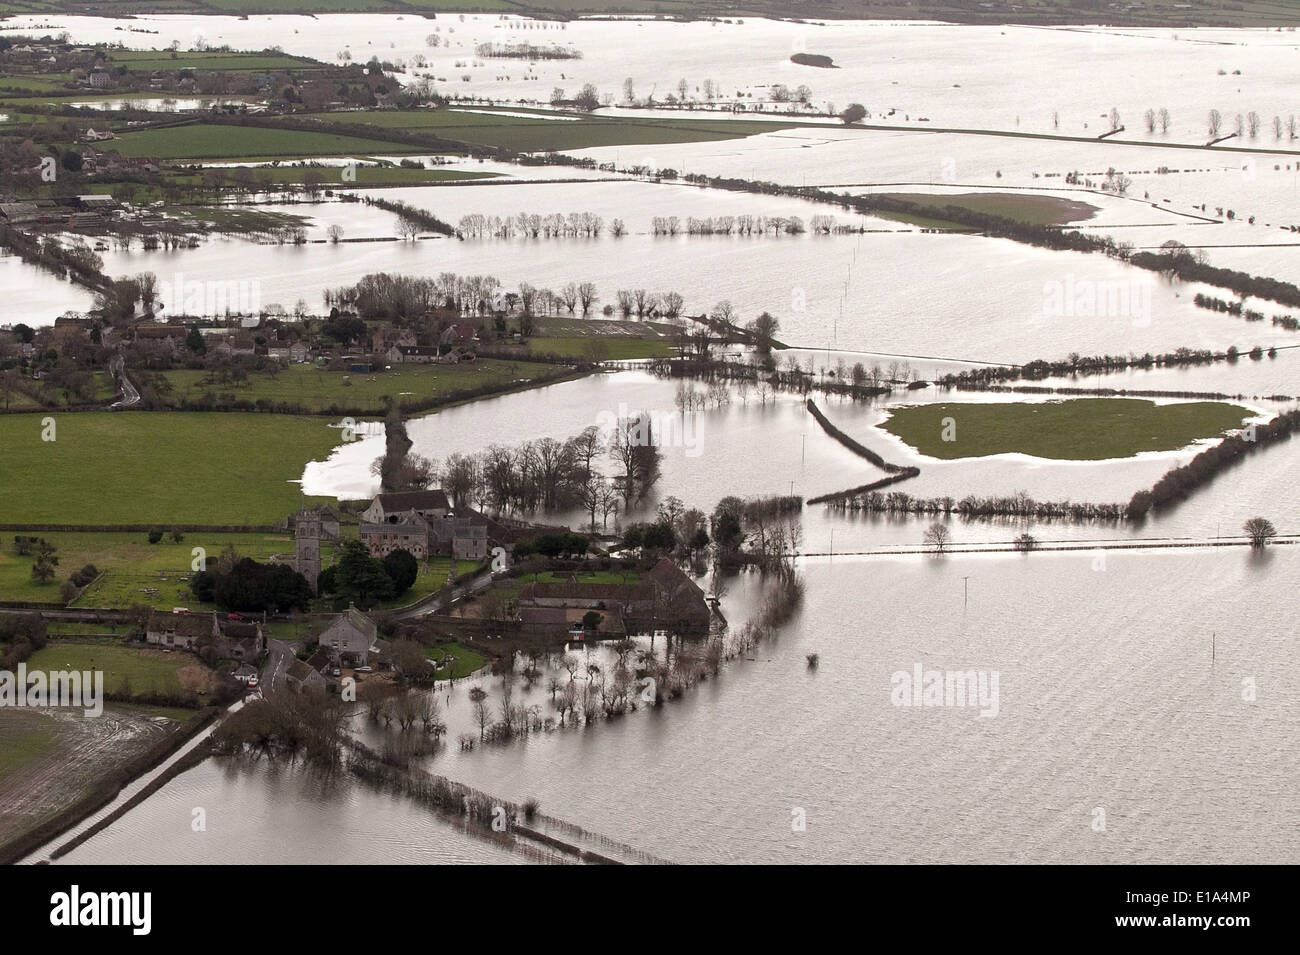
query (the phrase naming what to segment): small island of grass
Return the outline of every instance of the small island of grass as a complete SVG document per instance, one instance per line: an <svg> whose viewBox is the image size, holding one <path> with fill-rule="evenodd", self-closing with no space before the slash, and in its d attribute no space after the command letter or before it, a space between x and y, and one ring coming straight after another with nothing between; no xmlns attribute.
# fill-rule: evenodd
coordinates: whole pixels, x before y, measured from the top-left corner
<svg viewBox="0 0 1300 955"><path fill-rule="evenodd" d="M1017 452L1051 460L1097 460L1129 457L1141 452L1176 450L1201 439L1217 437L1253 416L1248 408L1223 402L1199 401L1158 405L1149 400L1120 398L1087 398L1037 403L935 403L898 408L879 426L927 456L947 460Z"/></svg>
<svg viewBox="0 0 1300 955"><path fill-rule="evenodd" d="M813 54L800 52L793 54L790 58L791 62L801 65L823 68L835 68L832 58L828 56L819 54Z"/></svg>

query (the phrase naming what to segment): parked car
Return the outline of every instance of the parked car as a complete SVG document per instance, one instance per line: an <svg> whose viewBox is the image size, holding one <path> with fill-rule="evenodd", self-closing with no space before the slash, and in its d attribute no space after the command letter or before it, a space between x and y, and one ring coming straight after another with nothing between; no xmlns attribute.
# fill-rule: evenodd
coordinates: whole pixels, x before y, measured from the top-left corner
<svg viewBox="0 0 1300 955"><path fill-rule="evenodd" d="M251 689L257 687L259 684L259 679L256 675L248 678L247 686Z"/></svg>
<svg viewBox="0 0 1300 955"><path fill-rule="evenodd" d="M355 669L354 672L359 673L367 674L373 672L373 668L369 666L363 666Z"/></svg>

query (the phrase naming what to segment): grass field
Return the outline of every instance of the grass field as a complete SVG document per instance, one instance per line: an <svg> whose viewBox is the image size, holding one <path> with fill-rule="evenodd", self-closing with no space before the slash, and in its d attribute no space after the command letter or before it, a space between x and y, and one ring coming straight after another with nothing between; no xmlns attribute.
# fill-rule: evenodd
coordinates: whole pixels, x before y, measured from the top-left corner
<svg viewBox="0 0 1300 955"><path fill-rule="evenodd" d="M932 211L930 222L943 223L943 208L949 206L956 206L966 211L1002 217L1036 225L1060 225L1092 218L1098 210L1092 204L1060 197L1026 194L992 193L970 193L947 195L938 195L911 193L880 193L882 195L919 204Z"/></svg>
<svg viewBox="0 0 1300 955"><path fill-rule="evenodd" d="M0 537L0 599L39 602L59 602L60 582L87 564L93 564L103 575L85 589L73 604L80 608L127 608L136 603L166 609L184 605L193 610L212 609L191 599L187 580L195 557L193 548L202 548L206 557L213 562L227 545L234 546L239 555L264 560L275 554L291 554L295 548L291 534L186 534L180 543L173 542L169 535L157 544L149 544L145 533L105 532L44 532L36 534L56 546L59 563L55 579L42 585L33 582L30 577L31 557L18 556L10 533ZM50 633L84 634L90 632L125 634L130 627L97 624L67 623L50 625Z"/></svg>
<svg viewBox="0 0 1300 955"><path fill-rule="evenodd" d="M669 325L657 322L623 321L589 318L544 317L536 320L535 336L528 340L528 350L533 353L580 359L592 358L618 360L669 357L675 353L672 343L676 329ZM592 342L599 342L597 353L592 352Z"/></svg>
<svg viewBox="0 0 1300 955"><path fill-rule="evenodd" d="M124 157L154 157L162 159L239 159L265 157L298 159L320 157L387 155L425 151L398 143L363 139L323 132L313 132L246 126L233 126L195 123L186 125L124 133L113 142L115 147Z"/></svg>
<svg viewBox="0 0 1300 955"><path fill-rule="evenodd" d="M192 654L123 646L116 640L52 642L45 648L33 654L27 662L28 670L58 671L62 670L103 671L105 691L112 693L119 692L127 682L132 695L151 693L174 695L196 695L201 705L214 687L214 674Z"/></svg>
<svg viewBox="0 0 1300 955"><path fill-rule="evenodd" d="M162 373L173 386L175 397L196 400L209 393L216 395L232 394L242 399L288 402L318 411L332 407L362 407L375 414L383 414L385 396L402 404L409 404L446 396L455 391L485 387L505 388L515 383L534 382L567 374L568 368L535 362L482 359L451 365L401 364L371 373L350 373L320 369L312 365L292 365L273 376L266 373L251 373L245 381L225 384L213 379L204 371L179 370Z"/></svg>
<svg viewBox="0 0 1300 955"><path fill-rule="evenodd" d="M937 403L897 408L880 426L926 455L944 460L1016 452L1042 458L1064 460L1097 460L1128 457L1144 451L1176 450L1200 439L1217 437L1227 430L1240 427L1253 413L1244 407L1221 402L1188 402L1160 405L1148 400L1116 398L1090 398L1038 403ZM953 439L945 441L945 428Z"/></svg>
<svg viewBox="0 0 1300 955"><path fill-rule="evenodd" d="M269 524L300 508L305 501L296 483L307 461L324 458L339 442L340 432L325 419L280 415L202 413L87 413L54 415L56 441L42 441L43 415L0 415L0 494L8 520L21 523L89 524Z"/></svg>
<svg viewBox="0 0 1300 955"><path fill-rule="evenodd" d="M257 166L252 171L258 181L267 176L276 184L302 184L309 173L318 173L326 177L320 188L352 188L370 186L396 186L499 178L499 174L466 170L438 168L414 169L391 165L375 166L357 165L355 181L343 182L342 167L298 166ZM191 185L198 184L200 177L196 175L172 176L175 181ZM234 181L234 171L230 170L228 182Z"/></svg>
<svg viewBox="0 0 1300 955"><path fill-rule="evenodd" d="M434 557L425 562L419 562L419 575L410 590L396 598L381 604L380 609L397 609L413 603L441 589L447 583L448 573L452 568L454 561L448 557ZM456 562L456 573L464 573L471 569L473 565L467 561Z"/></svg>
<svg viewBox="0 0 1300 955"><path fill-rule="evenodd" d="M602 146L699 142L737 138L791 128L796 124L780 122L742 120L648 119L565 113L578 119L556 119L540 113L534 118L453 109L369 112L342 112L313 114L325 122L368 125L380 128L422 132L468 144L504 147L523 152L566 150Z"/></svg>
<svg viewBox="0 0 1300 955"><path fill-rule="evenodd" d="M464 678L485 666L488 661L485 656L456 642L441 642L426 648L426 656L437 662L436 679L440 680Z"/></svg>

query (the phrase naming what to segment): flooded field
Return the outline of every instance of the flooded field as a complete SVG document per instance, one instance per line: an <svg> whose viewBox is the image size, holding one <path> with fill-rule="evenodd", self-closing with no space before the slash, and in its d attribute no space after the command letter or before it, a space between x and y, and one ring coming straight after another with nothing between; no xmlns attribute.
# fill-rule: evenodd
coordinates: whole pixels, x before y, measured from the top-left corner
<svg viewBox="0 0 1300 955"><path fill-rule="evenodd" d="M1294 310L1107 259L854 212L804 199L716 189L625 172L634 166L864 194L991 195L1011 209L1022 194L1075 203L1057 224L1150 250L1181 242L1216 266L1300 282L1300 141L1289 131L1299 42L1294 31L988 27L896 22L546 21L507 15L142 17L129 20L43 15L40 29L138 48L278 48L333 63L387 60L403 80L427 79L469 116L492 101L517 112L593 82L610 116L788 119L791 127L738 139L571 150L603 168L456 159L446 167L495 175L478 181L367 190L345 185L342 154L320 159L325 189L409 204L455 226L471 217L592 213L605 223L598 236L399 236L397 215L364 202L240 199L259 211L304 217L305 243L212 233L191 249L101 248L103 272L115 279L151 272L168 285L246 283L259 304L326 317L331 293L374 273L494 275L503 290L593 282L598 318L622 289L680 293L688 316L729 301L741 326L766 311L779 319L777 359L839 382L856 363L890 369L892 393L868 399L808 394L835 427L891 464L920 470L895 488L917 497L1028 496L1040 501L1122 504L1220 439L1221 431L1174 448L1102 460L1057 460L1016 452L940 461L879 427L891 413L911 404L1063 401L1071 389L1152 392L1162 406L1204 393L1229 398L1261 423L1297 407L1300 334L1267 320ZM680 863L1298 863L1300 815L1288 778L1300 754L1300 690L1292 676L1300 563L1294 497L1300 442L1265 446L1141 522L950 518L952 554L919 553L932 516L870 514L805 503L793 562L807 589L793 617L677 700L585 726L547 730L503 744L454 745L475 730L470 685L501 702L502 680L485 673L435 689L450 728L447 742L419 765L508 800L539 799L544 811ZM649 493L595 528L610 533L647 519L670 497L709 513L724 497L820 496L866 485L886 474L822 429L799 394L729 384L691 411L683 395L707 385L626 366L410 418L411 451L436 461L546 437L563 441L590 426L648 411L661 434L662 474ZM71 863L507 864L528 860L405 799L295 764L221 759L187 771L62 860ZM1035 391L941 389L934 379L991 364L1181 350L1240 351L1235 361L1034 380ZM64 311L89 311L94 294L8 256L0 258L0 324L51 325ZM354 502L377 494L385 437L375 423L302 468L303 494ZM997 676L996 720L972 707L914 708L891 691L917 667ZM745 216L837 220L835 234L656 235L655 220ZM718 605L733 635L760 609L773 581L750 569L727 578ZM158 726L125 719L92 746L59 751L76 771L118 753L117 740L158 735ZM50 804L48 771L23 788L0 777L0 827ZM1208 148L1208 110L1262 115L1261 127ZM554 662L519 698L550 715L563 669ZM568 58L499 59L483 46L528 42L561 48ZM1277 524L1273 547L1243 547L1243 522L1265 514ZM1198 292L1265 313L1259 322L1195 306ZM349 731L379 749L395 734L355 713ZM585 645L578 680L610 668L612 649ZM591 530L586 512L508 514ZM806 108L772 101L772 85L809 86ZM831 55L837 70L794 65L797 52ZM859 129L833 118L852 102L868 110ZM1038 554L1009 552L1026 532L1049 548ZM1169 109L1168 129L1148 129L1146 110ZM189 826L196 806L208 811L208 832ZM402 363L378 373L401 389ZM0 37L36 20L0 20Z"/></svg>

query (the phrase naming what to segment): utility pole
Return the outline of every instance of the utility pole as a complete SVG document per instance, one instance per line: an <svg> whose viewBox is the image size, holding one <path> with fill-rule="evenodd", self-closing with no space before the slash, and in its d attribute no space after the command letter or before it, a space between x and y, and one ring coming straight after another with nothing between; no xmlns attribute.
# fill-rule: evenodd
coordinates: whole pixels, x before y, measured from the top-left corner
<svg viewBox="0 0 1300 955"><path fill-rule="evenodd" d="M966 574L963 578L963 608L966 609L968 598L968 582L971 576Z"/></svg>

